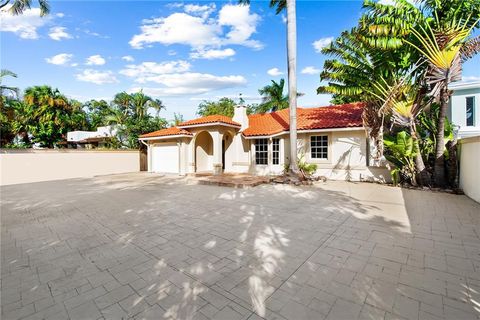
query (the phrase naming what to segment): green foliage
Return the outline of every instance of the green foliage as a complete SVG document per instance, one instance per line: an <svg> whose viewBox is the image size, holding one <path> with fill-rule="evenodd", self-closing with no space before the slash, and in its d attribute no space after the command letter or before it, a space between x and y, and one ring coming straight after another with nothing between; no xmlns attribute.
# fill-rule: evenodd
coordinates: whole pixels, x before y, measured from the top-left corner
<svg viewBox="0 0 480 320"><path fill-rule="evenodd" d="M264 87L258 90L259 93L262 97L262 103L257 106L254 113L262 113L280 110L288 108L289 104L289 100L288 95L284 95L285 80L282 78L278 83L271 79L271 84Z"/></svg>
<svg viewBox="0 0 480 320"><path fill-rule="evenodd" d="M229 117L233 117L234 113L234 109L236 104L234 100L226 97L224 97L216 101L204 101L200 103L197 109L197 114L202 117L212 115L224 115ZM247 105L247 114L253 113L255 109L255 105Z"/></svg>
<svg viewBox="0 0 480 320"><path fill-rule="evenodd" d="M216 101L204 101L200 103L197 110L197 114L200 116L219 115L224 115L229 117L233 117L234 113L235 102L231 98L224 97Z"/></svg>
<svg viewBox="0 0 480 320"><path fill-rule="evenodd" d="M395 184L406 182L416 184L415 157L419 151L411 136L405 131L400 131L394 136L385 135L384 140L384 144L386 148L385 156L387 160L396 166L391 172L394 183Z"/></svg>
<svg viewBox="0 0 480 320"><path fill-rule="evenodd" d="M315 173L318 167L317 164L312 163L308 163L307 164L304 153L301 155L300 155L297 161L297 165L300 172L306 177L308 177Z"/></svg>
<svg viewBox="0 0 480 320"><path fill-rule="evenodd" d="M438 104L435 103L431 105L430 110L425 110L418 115L418 123L417 130L420 136L420 149L422 154L425 159L432 161L435 155L436 135L440 108ZM445 145L454 138L454 127L447 117L445 120L445 125L444 129ZM445 153L447 153L447 149L445 147Z"/></svg>

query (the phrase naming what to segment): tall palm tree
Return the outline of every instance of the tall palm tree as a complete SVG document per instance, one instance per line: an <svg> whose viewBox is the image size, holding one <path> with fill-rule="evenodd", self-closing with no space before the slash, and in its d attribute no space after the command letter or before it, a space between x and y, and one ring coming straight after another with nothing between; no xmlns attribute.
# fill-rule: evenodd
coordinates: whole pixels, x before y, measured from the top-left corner
<svg viewBox="0 0 480 320"><path fill-rule="evenodd" d="M115 105L123 112L127 115L130 111L131 102L132 98L131 95L124 91L119 93L118 93L114 96L113 103Z"/></svg>
<svg viewBox="0 0 480 320"><path fill-rule="evenodd" d="M296 67L297 52L296 11L296 0L270 0L269 6L276 9L276 14L279 14L285 10L287 11L287 50L288 72L288 86L289 108L289 121L290 151L290 171L295 174L298 172L297 157L298 157L297 150L297 90ZM239 0L239 3L244 4L250 4L250 0Z"/></svg>
<svg viewBox="0 0 480 320"><path fill-rule="evenodd" d="M258 90L259 93L262 97L262 103L258 107L256 111L261 113L266 112L280 110L288 108L289 99L287 95L284 95L284 89L285 81L282 77L278 83L271 79L271 84L264 87Z"/></svg>
<svg viewBox="0 0 480 320"><path fill-rule="evenodd" d="M19 15L21 14L26 10L31 8L31 6L32 0L1 0L0 3L0 10L10 4L11 6L9 9L10 12L15 15ZM47 0L38 0L39 5L40 9L40 16L44 16L46 15L50 12L50 8L49 4Z"/></svg>
<svg viewBox="0 0 480 320"><path fill-rule="evenodd" d="M412 41L406 40L406 42L419 51L428 65L426 76L427 83L431 86L431 90L430 95L436 98L440 105L440 112L437 126L436 139L434 172L435 174L435 183L440 186L444 186L446 182L444 162L445 143L444 139L445 119L448 107L448 102L452 92L448 89L448 85L452 82L461 80L462 76L462 63L480 49L480 43L476 37L470 41L468 39L473 29L480 20L480 18L471 25L469 19L453 19L448 22L440 23L436 14L436 29L429 24L424 27L420 25L419 30L413 29L411 31L418 43Z"/></svg>
<svg viewBox="0 0 480 320"><path fill-rule="evenodd" d="M152 99L150 105L150 107L154 109L156 113L156 117L159 117L159 114L161 110L166 110L166 107L160 99Z"/></svg>

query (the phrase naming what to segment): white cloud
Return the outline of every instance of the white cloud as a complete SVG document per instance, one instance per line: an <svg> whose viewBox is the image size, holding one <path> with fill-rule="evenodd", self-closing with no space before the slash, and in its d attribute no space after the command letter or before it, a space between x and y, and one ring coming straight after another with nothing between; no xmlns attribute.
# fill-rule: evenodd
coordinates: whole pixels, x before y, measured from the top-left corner
<svg viewBox="0 0 480 320"><path fill-rule="evenodd" d="M185 12L195 15L197 14L203 16L201 17L207 18L211 13L215 11L216 7L215 3L210 3L212 4L206 5L186 4L184 7Z"/></svg>
<svg viewBox="0 0 480 320"><path fill-rule="evenodd" d="M45 59L47 63L48 63L56 65L64 65L68 64L71 60L73 56L73 54L62 53Z"/></svg>
<svg viewBox="0 0 480 320"><path fill-rule="evenodd" d="M105 60L101 55L92 55L86 59L86 65L104 65L106 61Z"/></svg>
<svg viewBox="0 0 480 320"><path fill-rule="evenodd" d="M229 44L236 44L243 45L259 49L264 46L258 41L249 39L256 31L256 27L260 21L260 16L254 13L250 13L250 7L243 5L234 5L228 4L223 6L219 13L219 24L222 26L227 26L231 27L231 31L227 33L224 43Z"/></svg>
<svg viewBox="0 0 480 320"><path fill-rule="evenodd" d="M152 62L144 62L140 64L136 65L127 65L125 69L120 70L119 73L128 77L134 78L134 82L143 83L150 81L154 81L154 79L159 75L175 73L180 73L185 72L190 70L191 65L187 61L181 60L176 61L168 61L160 63Z"/></svg>
<svg viewBox="0 0 480 320"><path fill-rule="evenodd" d="M321 53L322 48L323 48L329 45L334 39L334 37L325 37L313 42L312 44L316 52Z"/></svg>
<svg viewBox="0 0 480 320"><path fill-rule="evenodd" d="M64 27L62 27L56 26L58 27L54 27L50 28L49 34L48 34L50 38L54 40L59 41L63 39L70 39L73 37L66 31L68 30Z"/></svg>
<svg viewBox="0 0 480 320"><path fill-rule="evenodd" d="M174 74L167 74L159 75L150 79L150 81L163 85L165 87L144 87L143 91L147 94L155 96L177 96L199 94L210 92L216 90L244 86L247 82L243 76L238 75L222 76L218 76L210 74L194 73L176 73ZM137 87L130 90L132 91L137 91L141 88Z"/></svg>
<svg viewBox="0 0 480 320"><path fill-rule="evenodd" d="M217 49L205 50L201 50L194 52L191 53L190 56L193 59L206 59L210 60L215 59L223 59L229 57L234 56L236 52L232 49L231 48L227 48L225 49Z"/></svg>
<svg viewBox="0 0 480 320"><path fill-rule="evenodd" d="M473 81L471 82L476 81L480 81L480 76L463 76L462 79L462 81L470 81L468 82Z"/></svg>
<svg viewBox="0 0 480 320"><path fill-rule="evenodd" d="M91 69L85 69L87 70L83 70L83 72L76 75L77 80L102 85L100 84L117 83L118 81L112 71L99 71Z"/></svg>
<svg viewBox="0 0 480 320"><path fill-rule="evenodd" d="M60 12L61 13L57 13L56 16L60 18L62 18L66 15L65 14Z"/></svg>
<svg viewBox="0 0 480 320"><path fill-rule="evenodd" d="M268 75L276 77L277 76L283 75L285 73L281 72L278 68L271 68L273 69L269 69L267 72Z"/></svg>
<svg viewBox="0 0 480 320"><path fill-rule="evenodd" d="M170 56L173 56L177 54L177 52L173 50L170 50L166 53Z"/></svg>
<svg viewBox="0 0 480 320"><path fill-rule="evenodd" d="M301 72L303 74L315 75L320 73L321 70L313 66L308 66L304 68L303 68Z"/></svg>
<svg viewBox="0 0 480 320"><path fill-rule="evenodd" d="M132 56L128 55L125 56L124 55L121 59L128 62L133 62L135 60Z"/></svg>
<svg viewBox="0 0 480 320"><path fill-rule="evenodd" d="M257 49L262 47L261 43L249 38L256 32L256 28L260 20L260 16L254 13L250 13L250 6L226 4L219 11L218 19L209 18L205 15L199 16L182 12L174 13L166 17L161 17L143 21L141 28L141 33L133 36L129 43L134 48L139 49L157 43L165 45L178 44L188 45L195 51L199 49L217 49L222 46L232 44L247 46ZM205 6L187 6L184 7L197 12Z"/></svg>
<svg viewBox="0 0 480 320"><path fill-rule="evenodd" d="M26 39L38 39L39 37L36 29L43 27L51 20L51 16L40 17L40 8L26 9L22 15L13 15L8 12L9 8L5 7L0 13L0 31L5 32L12 32L16 34L21 38Z"/></svg>

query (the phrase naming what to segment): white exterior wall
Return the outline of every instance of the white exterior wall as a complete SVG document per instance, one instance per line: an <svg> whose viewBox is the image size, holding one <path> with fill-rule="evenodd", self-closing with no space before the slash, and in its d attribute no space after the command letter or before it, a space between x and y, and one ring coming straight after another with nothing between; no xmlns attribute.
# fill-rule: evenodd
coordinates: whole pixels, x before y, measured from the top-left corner
<svg viewBox="0 0 480 320"><path fill-rule="evenodd" d="M478 164L480 157L480 136L476 136L474 137L464 138L459 140L460 148L460 163L459 186L467 196L480 203L480 171L478 168Z"/></svg>
<svg viewBox="0 0 480 320"><path fill-rule="evenodd" d="M102 150L87 150L83 149L79 150L66 149L54 150L38 150L32 149L18 150L2 149L0 152L0 185L5 185L76 178L85 178L100 175L135 172L139 172L139 150L128 151L116 150L112 151Z"/></svg>
<svg viewBox="0 0 480 320"><path fill-rule="evenodd" d="M452 89L454 90L450 100L449 105L448 116L452 123L459 127L459 137L465 137L472 136L480 134L480 83L477 88L459 89ZM466 126L466 97L474 97L474 126Z"/></svg>

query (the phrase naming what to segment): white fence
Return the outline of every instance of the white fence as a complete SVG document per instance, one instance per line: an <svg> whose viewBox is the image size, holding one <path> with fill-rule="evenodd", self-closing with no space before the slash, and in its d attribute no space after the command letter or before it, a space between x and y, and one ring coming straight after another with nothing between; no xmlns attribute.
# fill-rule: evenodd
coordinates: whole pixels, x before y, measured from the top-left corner
<svg viewBox="0 0 480 320"><path fill-rule="evenodd" d="M0 149L0 185L5 185L64 179L91 177L97 175L102 175L133 172L139 172L139 151L135 150L69 150L38 150L28 149L22 150Z"/></svg>
<svg viewBox="0 0 480 320"><path fill-rule="evenodd" d="M459 184L461 188L467 196L480 203L480 166L479 168L480 160L480 136L475 136L473 137L463 138L459 140L460 146L460 167Z"/></svg>

